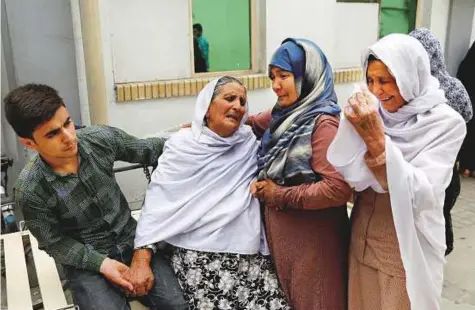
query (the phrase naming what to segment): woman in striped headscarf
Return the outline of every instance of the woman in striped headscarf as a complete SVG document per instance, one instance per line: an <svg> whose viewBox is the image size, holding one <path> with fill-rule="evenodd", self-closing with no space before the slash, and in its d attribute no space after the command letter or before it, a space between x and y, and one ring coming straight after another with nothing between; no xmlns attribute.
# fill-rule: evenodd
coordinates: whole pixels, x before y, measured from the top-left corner
<svg viewBox="0 0 475 310"><path fill-rule="evenodd" d="M334 90L332 69L321 49L311 41L300 39L286 39L273 55L269 67L269 76L272 81L272 87L278 98L273 109L250 117L247 123L252 126L255 134L261 138L261 147L258 156L259 181L251 185L251 192L263 202L267 237L279 280L293 308L297 310L328 309L336 310L346 309L347 293L347 267L349 224L345 203L350 198L351 190L342 177L326 159L327 150L338 129L340 110Z"/></svg>

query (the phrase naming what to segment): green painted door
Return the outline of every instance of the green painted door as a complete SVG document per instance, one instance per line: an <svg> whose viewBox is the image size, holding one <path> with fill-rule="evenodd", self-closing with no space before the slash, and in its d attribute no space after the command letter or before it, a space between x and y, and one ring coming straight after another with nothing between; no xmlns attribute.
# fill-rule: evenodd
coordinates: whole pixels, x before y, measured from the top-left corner
<svg viewBox="0 0 475 310"><path fill-rule="evenodd" d="M404 33L406 34L413 30L415 26L415 21L417 5L417 0L380 0L380 18L379 27L380 25L379 34L380 38L381 38L388 34L393 33Z"/></svg>

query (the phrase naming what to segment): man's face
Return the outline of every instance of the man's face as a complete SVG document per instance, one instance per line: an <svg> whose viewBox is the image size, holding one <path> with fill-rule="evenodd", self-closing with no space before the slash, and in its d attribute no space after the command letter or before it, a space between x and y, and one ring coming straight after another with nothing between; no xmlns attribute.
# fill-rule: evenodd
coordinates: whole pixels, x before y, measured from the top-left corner
<svg viewBox="0 0 475 310"><path fill-rule="evenodd" d="M201 36L201 32L196 28L193 28L193 33L194 37L199 38L197 37Z"/></svg>
<svg viewBox="0 0 475 310"><path fill-rule="evenodd" d="M78 149L76 133L73 121L72 121L66 108L62 105L56 112L52 118L38 127L33 133L33 139L24 138L20 138L20 141L27 147L35 150L43 157L51 159L65 159L77 156Z"/></svg>

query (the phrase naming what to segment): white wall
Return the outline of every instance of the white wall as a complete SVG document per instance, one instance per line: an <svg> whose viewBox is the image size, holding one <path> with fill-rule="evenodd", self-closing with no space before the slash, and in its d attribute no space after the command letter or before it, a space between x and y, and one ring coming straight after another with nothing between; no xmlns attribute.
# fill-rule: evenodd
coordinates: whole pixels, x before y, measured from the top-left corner
<svg viewBox="0 0 475 310"><path fill-rule="evenodd" d="M429 28L433 33L439 40L441 44L443 50L445 49L447 33L447 25L449 17L450 6L451 0L432 0L431 17L430 22L430 26Z"/></svg>
<svg viewBox="0 0 475 310"><path fill-rule="evenodd" d="M334 46L334 57L332 65L335 68L339 68L360 67L361 63L360 58L362 51L369 46L377 41L379 28L379 3L347 3L341 2L336 4L335 20L339 22L333 27L335 35Z"/></svg>
<svg viewBox="0 0 475 310"><path fill-rule="evenodd" d="M465 56L470 46L475 7L475 0L452 0L451 14L449 18L449 22L446 47L446 59L448 72L452 75L456 74L459 65L461 61Z"/></svg>
<svg viewBox="0 0 475 310"><path fill-rule="evenodd" d="M8 171L9 180L7 186L8 194L12 194L13 183L18 176L25 163L25 157L23 151L23 147L21 146L17 137L11 126L7 122L4 112L4 103L2 99L1 104L1 109L0 113L1 117L1 154L13 159L14 163L13 166ZM2 42L1 47L1 98L3 99L11 89L12 85L10 85L11 80L14 78L12 72L12 67L7 64L6 59L11 58L8 42ZM1 22L5 22L5 18L2 18ZM7 39L2 35L2 40ZM4 23L1 27L5 27ZM4 14L3 10L1 15Z"/></svg>
<svg viewBox="0 0 475 310"><path fill-rule="evenodd" d="M324 52L332 63L334 59L334 34L332 30L336 23L335 14L335 0L295 0L291 1L285 0L270 0L266 2L267 6L267 13L266 15L267 21L266 31L267 33L266 43L267 49L266 53L268 61L275 50L285 38L289 37L304 38L314 41Z"/></svg>
<svg viewBox="0 0 475 310"><path fill-rule="evenodd" d="M5 6L10 34L12 52L15 71L16 84L20 85L33 82L51 85L59 91L71 115L75 122L80 123L80 112L78 86L75 56L75 52L70 1L46 0L37 1L25 0L5 0Z"/></svg>
<svg viewBox="0 0 475 310"><path fill-rule="evenodd" d="M188 0L142 0L138 1L122 0L108 0L108 16L114 65L115 82L126 82L185 78L191 76L191 25Z"/></svg>

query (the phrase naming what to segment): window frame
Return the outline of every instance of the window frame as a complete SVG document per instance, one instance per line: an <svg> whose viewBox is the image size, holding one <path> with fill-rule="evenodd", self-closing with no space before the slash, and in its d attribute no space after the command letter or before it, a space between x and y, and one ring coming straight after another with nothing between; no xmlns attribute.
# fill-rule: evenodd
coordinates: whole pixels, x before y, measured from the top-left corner
<svg viewBox="0 0 475 310"><path fill-rule="evenodd" d="M380 0L336 0L336 3L361 3L365 4L372 3L376 3L380 4Z"/></svg>
<svg viewBox="0 0 475 310"><path fill-rule="evenodd" d="M264 71L262 65L262 60L265 53L265 47L262 43L264 40L262 25L266 23L264 18L263 22L259 22L261 17L265 17L265 8L266 2L265 0L249 0L250 14L250 26L251 68L247 70L217 71L213 72L204 72L196 73L194 69L193 32L193 0L188 0L189 29L191 34L189 37L190 47L191 79L202 78L208 78L226 75L236 76L249 75L261 73Z"/></svg>

